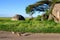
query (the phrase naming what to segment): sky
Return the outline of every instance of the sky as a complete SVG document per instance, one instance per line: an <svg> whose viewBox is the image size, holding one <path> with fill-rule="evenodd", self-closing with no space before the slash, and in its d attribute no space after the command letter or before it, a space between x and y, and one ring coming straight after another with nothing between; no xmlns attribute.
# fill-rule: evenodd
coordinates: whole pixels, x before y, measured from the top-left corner
<svg viewBox="0 0 60 40"><path fill-rule="evenodd" d="M36 3L36 2L40 0L0 0L0 17L11 17L17 14L19 14L25 17L29 17L28 13L27 15L25 11L25 10L28 5ZM33 15L34 17L38 15L37 12Z"/></svg>

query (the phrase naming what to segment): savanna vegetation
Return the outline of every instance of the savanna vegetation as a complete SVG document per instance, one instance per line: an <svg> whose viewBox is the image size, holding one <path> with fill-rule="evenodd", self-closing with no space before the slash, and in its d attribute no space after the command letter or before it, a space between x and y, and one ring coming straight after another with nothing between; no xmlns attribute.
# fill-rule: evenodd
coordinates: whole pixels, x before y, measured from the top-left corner
<svg viewBox="0 0 60 40"><path fill-rule="evenodd" d="M35 19L34 19L30 21L27 18L25 21L11 21L10 19L7 18L0 19L0 30L4 30L4 31L15 31L15 32L32 32L32 33L60 33L60 24L55 23L53 20L50 20L50 21L46 20L45 21L40 21L35 18ZM3 20L4 19L4 20Z"/></svg>
<svg viewBox="0 0 60 40"><path fill-rule="evenodd" d="M55 6L55 2L56 4L58 0L50 0L52 1L46 0L42 0L44 1L40 1L34 4L30 5L29 4L27 8L26 6L26 13L30 15L32 17L31 21L29 18L24 18L27 20L23 21L22 20L16 21L9 20L12 18L0 18L0 30L9 31L22 32L26 32L39 33L60 33L60 23L55 23L53 19L49 20L45 19L44 18L43 16L38 16L35 18L34 19L32 15L37 11L42 12L40 11L45 12L46 16L48 15L49 17L49 13L50 15L53 9L54 4ZM45 3L47 5L49 6L46 6L46 8L43 7ZM43 18L42 18L42 17L43 17Z"/></svg>

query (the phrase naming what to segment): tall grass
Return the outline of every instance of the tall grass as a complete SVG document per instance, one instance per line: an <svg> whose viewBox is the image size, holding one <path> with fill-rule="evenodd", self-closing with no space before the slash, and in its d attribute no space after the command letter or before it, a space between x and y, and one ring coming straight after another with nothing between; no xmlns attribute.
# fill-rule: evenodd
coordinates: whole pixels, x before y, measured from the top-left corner
<svg viewBox="0 0 60 40"><path fill-rule="evenodd" d="M60 24L58 22L58 24L53 21L46 21L48 20L42 21L38 21L34 20L30 21L29 20L21 21L11 21L10 19L6 20L7 19L2 20L1 18L0 23L0 30L9 31L22 32L26 32L39 33L60 33Z"/></svg>

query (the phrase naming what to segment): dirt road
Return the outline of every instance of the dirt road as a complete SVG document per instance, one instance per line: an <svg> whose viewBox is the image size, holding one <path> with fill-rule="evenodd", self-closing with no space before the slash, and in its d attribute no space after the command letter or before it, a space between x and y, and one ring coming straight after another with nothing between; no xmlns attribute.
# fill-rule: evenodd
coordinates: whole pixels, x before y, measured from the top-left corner
<svg viewBox="0 0 60 40"><path fill-rule="evenodd" d="M58 34L54 33L30 33L32 34L27 36L21 35L23 36L18 36L14 34L13 34L10 32L0 31L0 40L60 40L60 34L56 33Z"/></svg>

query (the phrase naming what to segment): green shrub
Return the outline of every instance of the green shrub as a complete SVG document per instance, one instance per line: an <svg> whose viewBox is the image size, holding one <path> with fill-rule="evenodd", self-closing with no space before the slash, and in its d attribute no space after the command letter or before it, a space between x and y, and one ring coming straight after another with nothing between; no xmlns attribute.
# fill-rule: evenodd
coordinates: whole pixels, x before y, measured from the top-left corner
<svg viewBox="0 0 60 40"><path fill-rule="evenodd" d="M35 20L40 21L41 21L41 15L38 15L35 19Z"/></svg>

